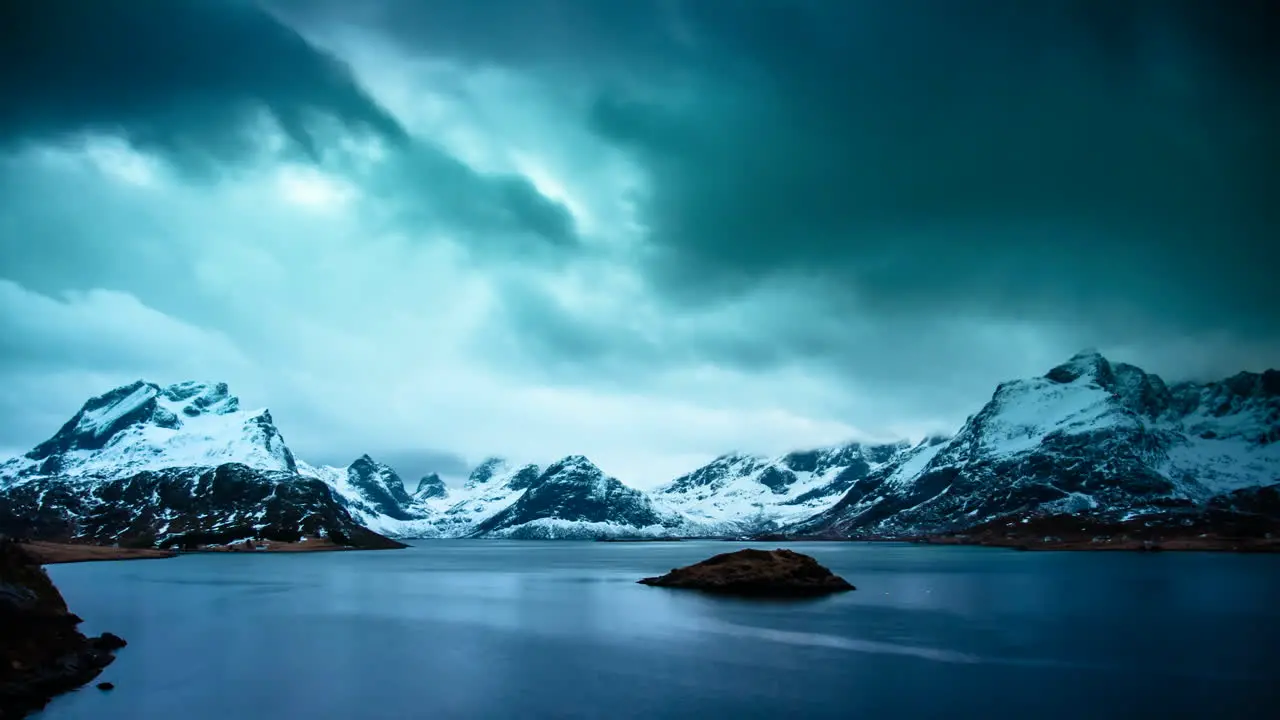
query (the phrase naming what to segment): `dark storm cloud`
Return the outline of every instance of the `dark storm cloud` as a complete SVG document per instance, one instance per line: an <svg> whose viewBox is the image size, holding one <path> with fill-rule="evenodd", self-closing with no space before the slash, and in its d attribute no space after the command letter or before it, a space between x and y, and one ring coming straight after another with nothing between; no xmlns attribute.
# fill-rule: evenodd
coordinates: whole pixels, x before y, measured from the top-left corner
<svg viewBox="0 0 1280 720"><path fill-rule="evenodd" d="M134 143L163 149L184 160L197 163L242 155L252 144L245 122L251 111L267 108L303 150L315 152L307 127L309 114L323 113L395 138L403 137L401 126L358 87L343 64L313 48L300 36L246 0L132 0L123 3L94 0L12 0L0 6L0 24L5 36L0 56L0 140L41 139L90 129L125 133Z"/></svg>
<svg viewBox="0 0 1280 720"><path fill-rule="evenodd" d="M1150 29L1072 13L1087 6L988 2L880 5L874 14L844 2L842 13L781 9L742 16L723 45L738 52L731 87L695 113L602 97L592 117L599 132L633 147L658 176L649 211L655 239L670 251L663 277L696 294L782 272L816 272L841 277L859 308L883 313L951 308L1012 316L1115 320L1114 333L1160 326L1276 333L1280 295L1268 269L1280 263L1276 241L1280 207L1266 196L1276 186L1280 141L1270 129L1280 125L1275 84L1229 52L1260 52L1256 41L1229 51L1230 34L1205 36L1178 16L1152 16ZM1274 64L1274 52L1255 61Z"/></svg>
<svg viewBox="0 0 1280 720"><path fill-rule="evenodd" d="M577 232L572 215L563 205L542 195L524 178L510 175L478 173L460 161L425 141L420 141L389 159L383 171L367 181L366 191L380 196L395 209L390 218L397 228L435 229L441 227L441 220L463 226L476 251L526 254L546 250L560 250L573 247L577 241Z"/></svg>
<svg viewBox="0 0 1280 720"><path fill-rule="evenodd" d="M582 1L435 3L381 0L349 19L373 23L424 53L568 72L594 79L600 93L587 121L601 135L630 149L654 178L644 218L661 253L650 277L679 304L715 301L771 278L820 278L831 293L831 310L897 317L946 312L1065 322L1098 344L1189 333L1224 332L1239 337L1280 335L1280 293L1272 268L1280 265L1280 205L1273 198L1280 181L1280 52L1274 42L1280 6L1266 0L1133 0L817 2L803 1L601 3ZM345 13L341 2L280 0L289 11ZM679 89L668 98L660 92L666 79Z"/></svg>
<svg viewBox="0 0 1280 720"><path fill-rule="evenodd" d="M335 118L350 127L372 132L389 142L398 152L389 186L407 221L427 222L423 209L433 209L432 223L444 220L479 230L525 233L559 245L572 245L575 233L570 215L561 205L542 196L522 177L481 175L426 139L410 139L402 125L360 87L347 67L249 0L132 0L123 3L94 0L14 0L0 5L0 148L29 141L56 140L87 130L122 135L137 146L161 152L186 170L204 173L221 164L241 161L260 147L253 113L268 110L292 140L298 157L319 160L328 138L319 118Z"/></svg>
<svg viewBox="0 0 1280 720"><path fill-rule="evenodd" d="M266 0L270 8L301 24L318 22L354 23L378 29L403 42L408 48L464 61L495 62L522 68L547 62L577 65L588 63L595 72L605 67L635 73L637 62L648 63L661 58L672 59L675 23L679 18L680 0L637 0L626 2L601 2L593 0L483 0L436 2L413 0L374 0L358 3L341 0ZM738 3L722 3L731 13Z"/></svg>

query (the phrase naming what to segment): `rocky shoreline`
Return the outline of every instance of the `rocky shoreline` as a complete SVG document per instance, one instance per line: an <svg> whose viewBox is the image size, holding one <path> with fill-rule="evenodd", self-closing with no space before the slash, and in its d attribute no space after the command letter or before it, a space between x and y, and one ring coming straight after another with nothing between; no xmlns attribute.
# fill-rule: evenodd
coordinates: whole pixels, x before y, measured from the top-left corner
<svg viewBox="0 0 1280 720"><path fill-rule="evenodd" d="M126 547L45 541L18 541L19 545L40 565L83 562L173 558L183 554L202 553L276 553L331 552L370 549L338 544L326 538L305 537L295 542L268 540L248 540L224 544L200 545L180 550L145 547ZM398 549L408 546L397 543L396 548L377 548L382 549Z"/></svg>
<svg viewBox="0 0 1280 720"><path fill-rule="evenodd" d="M1243 517L1237 514L1219 516L1209 515L1137 517L1120 520L1108 520L1065 514L1016 519L1000 519L955 532L918 535L858 535L847 537L827 535L789 535L767 534L754 537L756 541L904 542L918 544L997 547L1019 550L1052 551L1180 551L1257 553L1280 552L1280 532L1271 532L1271 521L1265 517Z"/></svg>
<svg viewBox="0 0 1280 720"><path fill-rule="evenodd" d="M62 543L43 541L29 541L20 543L29 556L41 565L67 563L142 559L159 559L176 557L177 551L151 548L135 548L69 543Z"/></svg>
<svg viewBox="0 0 1280 720"><path fill-rule="evenodd" d="M3 642L0 646L0 720L15 720L42 709L54 696L81 687L95 678L115 659L113 652L127 645L124 640L110 633L89 639L77 629L82 619L69 611L64 600L38 561L16 542L0 537L0 627L4 628Z"/></svg>
<svg viewBox="0 0 1280 720"><path fill-rule="evenodd" d="M204 545L183 552L205 553L210 552L227 553L264 552L277 553L326 552L349 551L371 549L399 549L408 546L401 544L396 548L360 548L336 543L327 538L317 537L304 537L295 542L279 541L266 539L252 540L216 545Z"/></svg>

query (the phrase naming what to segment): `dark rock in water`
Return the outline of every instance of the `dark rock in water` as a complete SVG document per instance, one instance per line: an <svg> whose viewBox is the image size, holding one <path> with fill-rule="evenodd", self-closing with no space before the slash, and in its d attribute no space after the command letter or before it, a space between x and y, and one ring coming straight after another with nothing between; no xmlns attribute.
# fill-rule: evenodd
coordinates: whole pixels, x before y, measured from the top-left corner
<svg viewBox="0 0 1280 720"><path fill-rule="evenodd" d="M0 537L0 655L0 719L20 718L43 708L53 696L75 689L89 682L115 659L111 651L126 645L122 639L109 633L97 638L87 638L76 628L82 619L68 611L64 600L41 566L16 542Z"/></svg>
<svg viewBox="0 0 1280 720"><path fill-rule="evenodd" d="M114 684L110 682L101 682L103 683L98 683L96 687L100 690L105 691L109 691L114 689Z"/></svg>
<svg viewBox="0 0 1280 720"><path fill-rule="evenodd" d="M736 552L721 554L696 564L673 570L666 575L638 580L640 584L663 587L694 589L712 593L756 597L810 597L853 590L854 586L821 565L812 557L784 549L770 551L745 549Z"/></svg>
<svg viewBox="0 0 1280 720"><path fill-rule="evenodd" d="M127 646L127 642L122 638L110 632L106 632L94 640L98 647L107 651L113 651Z"/></svg>

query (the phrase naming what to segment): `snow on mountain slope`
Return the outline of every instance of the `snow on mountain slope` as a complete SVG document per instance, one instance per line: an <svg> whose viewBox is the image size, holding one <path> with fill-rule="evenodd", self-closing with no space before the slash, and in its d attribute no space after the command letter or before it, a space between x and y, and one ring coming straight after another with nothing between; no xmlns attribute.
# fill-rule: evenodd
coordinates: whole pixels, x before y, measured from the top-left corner
<svg viewBox="0 0 1280 720"><path fill-rule="evenodd" d="M89 400L55 435L31 451L0 466L0 482L20 482L23 478L54 475L79 479L116 479L144 471L180 467L210 467L233 462L266 471L294 472L296 460L275 427L268 410L242 411L225 384L189 382L163 387L140 380Z"/></svg>
<svg viewBox="0 0 1280 720"><path fill-rule="evenodd" d="M1166 384L1156 376L1086 351L1037 378L1002 383L985 406L951 438L929 438L919 444L849 445L792 453L773 459L740 454L725 455L649 494L627 487L580 456L571 456L544 470L492 458L480 464L461 487L447 487L436 475L423 478L411 496L395 471L365 455L344 468L317 467L295 460L266 410L245 412L223 383L184 383L163 387L140 380L91 399L50 440L0 466L0 528L37 530L46 536L116 542L187 543L246 532L288 537L319 529L376 546L381 533L395 537L454 537L579 538L635 536L728 536L779 530L850 535L914 534L964 528L998 520L1064 512L1099 519L1182 513L1211 506L1219 517L1271 506L1266 487L1280 482L1280 372L1242 373L1218 382Z"/></svg>
<svg viewBox="0 0 1280 720"><path fill-rule="evenodd" d="M301 461L297 462L299 475L324 481L338 501L361 523L380 533L403 536L403 523L424 519L429 511L414 505L414 500L407 492L399 475L389 466L376 462L366 453L345 468L326 466L312 466Z"/></svg>
<svg viewBox="0 0 1280 720"><path fill-rule="evenodd" d="M429 498L417 504L432 513L429 520L414 526L420 537L464 537L473 534L477 527L505 510L515 503L540 476L541 470L536 464L513 465L505 459L494 457L485 460L474 469L461 488L451 489L445 496Z"/></svg>
<svg viewBox="0 0 1280 720"><path fill-rule="evenodd" d="M952 531L1002 518L1067 512L1104 519L1147 513L1178 512L1200 507L1222 493L1280 483L1280 372L1244 373L1219 383L1178 385L1171 389L1159 378L1128 364L1112 364L1098 353L1086 350L1041 377L1002 383L991 399L949 442L917 447L895 467L887 467L856 482L833 508L794 526L793 531L844 534L907 534Z"/></svg>
<svg viewBox="0 0 1280 720"><path fill-rule="evenodd" d="M4 532L52 539L177 546L226 542L256 537L293 541L305 534L322 533L339 544L366 547L391 547L399 545L363 528L336 499L326 484L298 475L298 465L266 410L243 412L225 384L188 382L165 387L139 380L90 399L56 434L24 455L0 465L0 525Z"/></svg>
<svg viewBox="0 0 1280 720"><path fill-rule="evenodd" d="M766 531L809 517L831 506L857 480L898 458L909 446L905 443L872 445L853 444L792 453L773 459L741 454L724 455L654 491L653 498L658 507L686 515L690 534L727 535Z"/></svg>
<svg viewBox="0 0 1280 720"><path fill-rule="evenodd" d="M550 466L508 507L476 526L474 534L490 537L553 539L588 538L665 534L682 525L684 520L679 514L661 512L646 494L606 475L585 457L577 455L567 457Z"/></svg>
<svg viewBox="0 0 1280 720"><path fill-rule="evenodd" d="M315 467L300 463L299 473L325 481L341 501L361 522L377 532L399 538L451 538L468 536L475 531L476 526L504 510L517 500L540 475L540 469L535 465L514 466L501 458L489 458L478 465L461 487L449 488L435 474L422 478L414 495L378 491L401 481L391 468L367 461L381 469L372 473L358 461L348 468ZM380 479L376 484L358 479L375 475ZM392 507L388 507L387 497L393 500Z"/></svg>

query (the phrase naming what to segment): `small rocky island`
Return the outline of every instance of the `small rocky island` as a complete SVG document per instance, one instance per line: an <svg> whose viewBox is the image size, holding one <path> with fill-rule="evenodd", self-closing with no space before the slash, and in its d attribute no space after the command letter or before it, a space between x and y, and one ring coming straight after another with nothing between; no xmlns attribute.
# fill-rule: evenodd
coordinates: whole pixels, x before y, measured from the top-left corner
<svg viewBox="0 0 1280 720"><path fill-rule="evenodd" d="M23 717L44 707L53 696L75 689L89 682L114 660L113 652L126 644L124 640L110 633L89 639L76 628L82 620L69 611L63 598L42 567L19 543L0 536L0 713L0 720L10 720Z"/></svg>
<svg viewBox="0 0 1280 720"><path fill-rule="evenodd" d="M699 590L711 593L749 597L797 598L818 596L854 590L855 587L820 564L812 557L784 549L770 551L751 549L721 554L687 567L675 569L665 575L640 579L638 583L652 586Z"/></svg>

